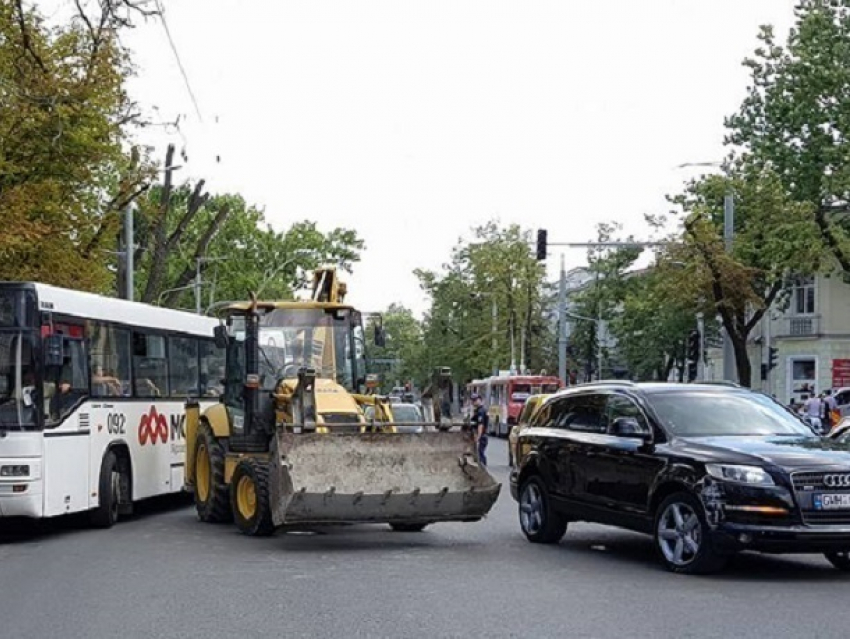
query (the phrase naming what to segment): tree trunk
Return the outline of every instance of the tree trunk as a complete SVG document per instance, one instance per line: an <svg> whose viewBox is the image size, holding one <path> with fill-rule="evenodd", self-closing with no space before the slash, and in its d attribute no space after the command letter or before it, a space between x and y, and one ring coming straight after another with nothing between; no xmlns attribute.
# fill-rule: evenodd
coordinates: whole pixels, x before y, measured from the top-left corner
<svg viewBox="0 0 850 639"><path fill-rule="evenodd" d="M735 357L736 368L740 385L750 388L752 384L752 368L747 347L747 339L745 335L742 340L737 334L732 340Z"/></svg>
<svg viewBox="0 0 850 639"><path fill-rule="evenodd" d="M170 210L172 186L172 175L173 169L172 164L175 146L171 144L167 147L164 184L162 191L158 218L154 227L152 235L153 250L150 259L150 265L148 273L148 278L141 301L150 304L158 302L157 297L164 287L163 282L167 267L167 238L168 218Z"/></svg>

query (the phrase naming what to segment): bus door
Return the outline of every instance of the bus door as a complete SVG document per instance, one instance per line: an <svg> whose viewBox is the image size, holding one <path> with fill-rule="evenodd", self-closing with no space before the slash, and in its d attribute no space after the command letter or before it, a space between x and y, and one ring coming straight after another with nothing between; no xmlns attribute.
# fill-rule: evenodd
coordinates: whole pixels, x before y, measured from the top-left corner
<svg viewBox="0 0 850 639"><path fill-rule="evenodd" d="M89 396L89 375L84 326L79 323L48 318L41 330L43 349L43 408L45 422L44 471L45 516L52 516L88 509L92 467L91 434L92 425L86 402Z"/></svg>

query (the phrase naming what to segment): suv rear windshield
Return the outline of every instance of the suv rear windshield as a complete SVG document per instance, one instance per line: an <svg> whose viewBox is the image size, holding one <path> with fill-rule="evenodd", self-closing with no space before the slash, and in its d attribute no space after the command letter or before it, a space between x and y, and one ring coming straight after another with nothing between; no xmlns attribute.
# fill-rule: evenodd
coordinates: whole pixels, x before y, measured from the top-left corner
<svg viewBox="0 0 850 639"><path fill-rule="evenodd" d="M763 436L768 435L817 437L814 433L784 408L768 397L757 394L710 392L662 392L650 394L649 401L665 429L678 436L689 437L730 436Z"/></svg>

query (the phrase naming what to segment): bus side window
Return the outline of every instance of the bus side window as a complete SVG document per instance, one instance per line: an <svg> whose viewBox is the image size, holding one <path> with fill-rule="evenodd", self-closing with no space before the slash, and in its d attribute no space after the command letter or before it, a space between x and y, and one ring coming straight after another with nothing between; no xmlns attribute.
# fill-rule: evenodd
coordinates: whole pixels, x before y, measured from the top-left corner
<svg viewBox="0 0 850 639"><path fill-rule="evenodd" d="M135 384L135 396L140 397L165 397L169 395L168 378L168 362L166 358L166 340L164 336L134 331L133 336L133 369Z"/></svg>
<svg viewBox="0 0 850 639"><path fill-rule="evenodd" d="M112 326L96 322L88 322L88 334L90 351L89 355L92 395L96 397L130 396L130 334L128 330L116 328Z"/></svg>
<svg viewBox="0 0 850 639"><path fill-rule="evenodd" d="M172 396L183 397L197 397L199 393L199 374L198 339L186 337L169 337L169 375L170 387Z"/></svg>

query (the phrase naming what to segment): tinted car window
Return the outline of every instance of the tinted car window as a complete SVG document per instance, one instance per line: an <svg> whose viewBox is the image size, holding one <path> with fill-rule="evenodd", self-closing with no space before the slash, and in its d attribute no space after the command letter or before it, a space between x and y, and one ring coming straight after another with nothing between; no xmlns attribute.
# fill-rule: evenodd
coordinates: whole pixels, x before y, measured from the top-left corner
<svg viewBox="0 0 850 639"><path fill-rule="evenodd" d="M577 395L560 399L552 405L551 426L582 432L604 432L606 419L604 414L605 400L604 396L596 395Z"/></svg>
<svg viewBox="0 0 850 639"><path fill-rule="evenodd" d="M646 419L642 412L635 402L627 397L619 395L613 395L608 398L608 420L607 422L609 427L617 418L632 418L636 420L642 432L649 433L650 429Z"/></svg>
<svg viewBox="0 0 850 639"><path fill-rule="evenodd" d="M816 437L813 432L789 412L768 397L756 394L723 392L669 392L652 394L649 401L665 428L674 434L681 436L753 436L776 435Z"/></svg>

